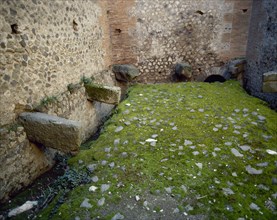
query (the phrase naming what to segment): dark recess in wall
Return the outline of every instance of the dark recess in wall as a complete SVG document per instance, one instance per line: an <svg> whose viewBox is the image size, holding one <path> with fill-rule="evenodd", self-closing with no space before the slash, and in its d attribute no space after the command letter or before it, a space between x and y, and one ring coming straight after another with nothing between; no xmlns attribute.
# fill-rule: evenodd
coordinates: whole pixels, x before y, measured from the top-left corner
<svg viewBox="0 0 277 220"><path fill-rule="evenodd" d="M17 29L19 29L18 24L12 24L11 26L12 32L10 33L15 34L20 34L20 31Z"/></svg>

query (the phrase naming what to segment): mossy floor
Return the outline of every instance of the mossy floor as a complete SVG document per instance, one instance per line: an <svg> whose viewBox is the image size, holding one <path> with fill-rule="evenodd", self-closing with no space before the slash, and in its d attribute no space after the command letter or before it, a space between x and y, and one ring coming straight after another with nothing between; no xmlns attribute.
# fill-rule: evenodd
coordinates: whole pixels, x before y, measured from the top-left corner
<svg viewBox="0 0 277 220"><path fill-rule="evenodd" d="M82 150L79 154L69 160L70 166L75 169L88 172L92 182L77 187L70 191L62 201L58 198L37 216L41 219L174 219L276 219L277 185L277 114L266 106L264 102L246 94L237 82L229 81L223 84L217 83L182 83L172 84L138 85L132 87L126 99L117 107L116 112L107 122L99 138L91 144L90 148Z"/></svg>

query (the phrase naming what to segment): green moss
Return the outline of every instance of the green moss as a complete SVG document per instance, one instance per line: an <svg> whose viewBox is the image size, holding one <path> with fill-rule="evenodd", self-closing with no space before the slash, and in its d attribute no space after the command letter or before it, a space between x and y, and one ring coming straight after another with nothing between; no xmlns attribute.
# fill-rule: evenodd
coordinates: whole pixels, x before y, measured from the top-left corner
<svg viewBox="0 0 277 220"><path fill-rule="evenodd" d="M114 115L107 121L99 138L93 142L90 149L84 150L68 162L73 169L86 170L86 166L90 164L98 164L97 169L89 175L99 177L99 182L81 186L72 190L64 203L60 207L53 219L74 219L75 216L84 217L101 215L102 219L112 214L110 212L103 214L104 208L97 207L97 200L104 196L107 204L111 205L119 202L122 194L133 196L145 191L165 193L164 187L172 187L171 193L179 202L179 210L186 210L187 205L194 207L188 214L206 214L211 219L225 218L234 219L245 217L256 219L269 219L273 217L274 213L266 207L265 203L269 198L276 203L276 199L271 196L276 192L276 186L272 184L272 177L276 176L275 157L266 153L266 149L276 150L277 134L277 113L267 107L267 103L246 94L237 82L229 81L223 84L191 83L149 85L135 85L129 90L128 98L119 105ZM88 192L89 186L94 185L98 187L108 183L112 186L107 192L101 193L99 189L95 193ZM263 175L255 175L247 173L246 165L263 170ZM93 208L88 210L79 207L84 198L89 198ZM159 136L153 138L157 140L155 147L145 141L155 134ZM103 160L116 163L113 168L100 165ZM242 158L234 156L231 152L233 147L243 154ZM238 147L242 145L249 145L252 151L243 151ZM234 194L226 195L222 192L225 187L232 190ZM260 207L259 211L249 209L252 202ZM257 167L256 163L269 162L267 167ZM115 132L117 126L123 126L123 130ZM264 116L266 120L258 120L258 115ZM187 146L183 143L188 140L193 143ZM203 169L199 168L195 163L202 163ZM115 146L113 141L120 139L119 144ZM262 184L269 189L265 190L258 186ZM227 146L225 142L231 142L232 146ZM193 155L193 151L198 151L199 155ZM111 152L106 152L109 147ZM215 132L213 128L219 128ZM215 147L221 149L216 151ZM79 163L80 159L83 163Z"/></svg>
<svg viewBox="0 0 277 220"><path fill-rule="evenodd" d="M105 100L109 99L109 98L111 95L111 93L101 85L92 83L87 83L89 84L85 84L86 91L91 99L100 100Z"/></svg>

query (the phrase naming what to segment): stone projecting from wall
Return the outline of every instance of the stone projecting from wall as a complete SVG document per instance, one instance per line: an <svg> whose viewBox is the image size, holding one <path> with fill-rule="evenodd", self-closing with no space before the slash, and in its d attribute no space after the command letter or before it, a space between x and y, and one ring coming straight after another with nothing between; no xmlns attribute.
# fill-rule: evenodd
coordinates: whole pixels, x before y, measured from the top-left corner
<svg viewBox="0 0 277 220"><path fill-rule="evenodd" d="M263 89L262 87L263 92L276 93L277 91L277 71L269 71L271 72L264 73L263 76Z"/></svg>
<svg viewBox="0 0 277 220"><path fill-rule="evenodd" d="M192 67L187 63L177 63L175 67L175 74L178 79L183 80L190 80L192 76Z"/></svg>
<svg viewBox="0 0 277 220"><path fill-rule="evenodd" d="M116 79L120 81L127 82L131 81L132 80L138 76L140 75L140 73L138 69L133 65L125 64L121 65L113 65L112 70L115 74Z"/></svg>
<svg viewBox="0 0 277 220"><path fill-rule="evenodd" d="M91 83L83 85L85 86L87 95L89 100L103 102L109 104L118 104L120 101L121 93L121 89L120 87L110 86L105 86L97 84Z"/></svg>
<svg viewBox="0 0 277 220"><path fill-rule="evenodd" d="M27 134L28 139L33 142L41 144L47 147L53 148L66 153L70 153L74 154L77 153L81 144L81 124L76 121L66 119L59 117L37 112L38 113L30 113L26 112L21 114L19 119L23 126Z"/></svg>

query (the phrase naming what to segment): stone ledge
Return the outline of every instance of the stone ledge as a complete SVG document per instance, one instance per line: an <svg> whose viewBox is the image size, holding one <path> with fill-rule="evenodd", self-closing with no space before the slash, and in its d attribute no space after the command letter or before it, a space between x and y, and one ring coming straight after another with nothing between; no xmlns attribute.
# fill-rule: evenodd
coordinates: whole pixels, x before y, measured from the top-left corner
<svg viewBox="0 0 277 220"><path fill-rule="evenodd" d="M273 81L277 81L277 71L269 71L271 72L267 72L263 74L263 82Z"/></svg>
<svg viewBox="0 0 277 220"><path fill-rule="evenodd" d="M76 154L79 150L81 143L81 125L79 122L59 117L37 112L35 113L24 112L20 114L19 119L25 130L27 134L29 140L43 145L46 147L54 148L63 152L68 153Z"/></svg>
<svg viewBox="0 0 277 220"><path fill-rule="evenodd" d="M107 86L91 83L84 85L88 96L89 98L89 100L103 102L109 104L117 104L120 102L121 92L121 88L119 87L111 86Z"/></svg>

